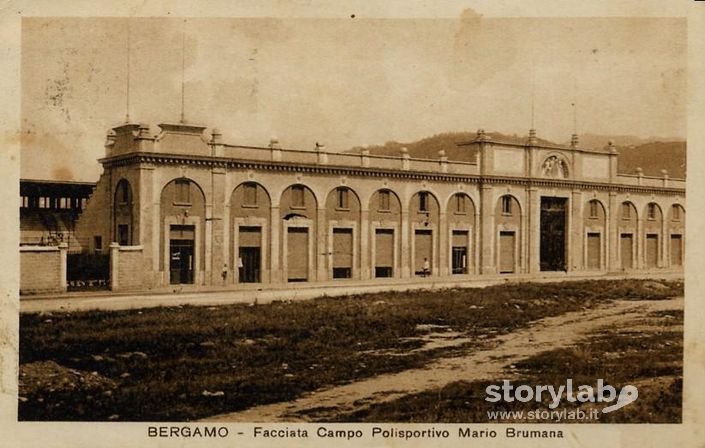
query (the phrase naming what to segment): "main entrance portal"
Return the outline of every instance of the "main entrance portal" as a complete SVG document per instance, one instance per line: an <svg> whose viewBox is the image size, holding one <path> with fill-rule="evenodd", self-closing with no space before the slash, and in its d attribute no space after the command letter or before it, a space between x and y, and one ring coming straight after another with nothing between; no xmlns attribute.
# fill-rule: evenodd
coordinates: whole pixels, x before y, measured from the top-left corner
<svg viewBox="0 0 705 448"><path fill-rule="evenodd" d="M554 197L541 197L540 234L540 265L541 271L566 271L566 217L567 199Z"/></svg>

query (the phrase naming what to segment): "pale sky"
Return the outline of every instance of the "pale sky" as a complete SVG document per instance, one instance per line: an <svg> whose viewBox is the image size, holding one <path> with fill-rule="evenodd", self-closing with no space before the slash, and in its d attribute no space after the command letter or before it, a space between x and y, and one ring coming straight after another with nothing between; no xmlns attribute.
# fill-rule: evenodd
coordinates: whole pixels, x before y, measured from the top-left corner
<svg viewBox="0 0 705 448"><path fill-rule="evenodd" d="M686 20L621 18L595 19L478 18L468 15L461 19L188 19L113 18L24 19L22 37L22 109L23 137L21 176L27 178L66 179L96 181L102 169L95 160L103 156L106 130L124 122L126 110L127 31L130 27L130 116L133 122L176 122L180 119L181 99L182 28L185 34L185 113L187 121L222 129L226 143L264 146L275 134L285 147L312 148L317 140L336 152L361 144L382 144L388 140L411 141L443 132L484 130L525 135L531 126L532 96L538 136L559 142L568 141L574 129L572 103L577 103L577 132L685 139L686 133Z"/></svg>

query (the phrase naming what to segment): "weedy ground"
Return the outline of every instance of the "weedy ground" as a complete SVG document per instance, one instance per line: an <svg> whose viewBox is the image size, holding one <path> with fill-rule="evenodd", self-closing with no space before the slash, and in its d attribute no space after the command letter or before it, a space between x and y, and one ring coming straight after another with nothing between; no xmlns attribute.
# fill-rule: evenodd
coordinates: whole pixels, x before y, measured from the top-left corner
<svg viewBox="0 0 705 448"><path fill-rule="evenodd" d="M601 378L618 391L627 384L638 386L638 399L627 406L607 414L599 413L599 419L570 421L580 423L681 423L682 416L683 311L670 310L650 313L630 328L611 328L593 335L572 347L546 351L518 363L506 372L513 386L527 385L533 389L538 385L552 385L555 390L566 385L566 379L571 378L576 392L579 385L589 385L595 389L597 379ZM486 388L491 385L502 385L499 379L495 381L455 382L441 388L407 396L390 402L378 404L351 414L338 416L340 421L405 422L472 422L481 423L498 422L509 423L514 422L551 423L555 421L527 419L530 411L549 410L549 397L541 401L488 403L486 399ZM557 410L575 411L578 407L584 410L604 408L607 404L569 403L563 400ZM488 411L507 411L504 419L491 419ZM522 418L516 418L516 412L523 412Z"/></svg>
<svg viewBox="0 0 705 448"><path fill-rule="evenodd" d="M684 294L681 282L656 283L639 280L603 280L541 284L519 283L476 289L380 293L251 306L237 305L210 307L179 306L127 311L23 314L20 323L20 386L19 415L21 420L146 421L185 421L243 409L260 404L287 401L318 388L422 366L430 361L453 354L457 347L412 351L424 344L422 337L430 324L449 327L481 345L489 338L521 328L538 319L591 308L615 299L665 299ZM666 331L653 341L626 334L601 336L575 348L546 353L525 361L526 379L564 379L567 372L594 378L595 369L622 368L624 378L642 378L680 371L682 331ZM457 406L458 395L485 392L481 384L454 384L427 397L423 394L368 410L366 415L344 416L346 420L435 421L481 421L466 419L480 412ZM680 397L680 381L657 386L667 388ZM604 358L618 346L620 355ZM679 415L680 400L671 412ZM393 355L406 350L407 356ZM658 354L669 356L650 359Z"/></svg>

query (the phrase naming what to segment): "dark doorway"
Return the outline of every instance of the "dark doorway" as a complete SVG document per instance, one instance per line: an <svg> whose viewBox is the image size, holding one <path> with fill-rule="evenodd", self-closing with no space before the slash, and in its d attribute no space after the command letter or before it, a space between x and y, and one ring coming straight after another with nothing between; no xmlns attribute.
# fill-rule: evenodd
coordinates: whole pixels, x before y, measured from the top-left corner
<svg viewBox="0 0 705 448"><path fill-rule="evenodd" d="M416 229L414 235L415 241L415 252L414 256L415 270L415 275L425 277L431 275L432 269L433 235L431 230L423 229Z"/></svg>
<svg viewBox="0 0 705 448"><path fill-rule="evenodd" d="M118 224L117 229L117 241L119 245L124 246L130 245L129 244L129 226L126 224Z"/></svg>
<svg viewBox="0 0 705 448"><path fill-rule="evenodd" d="M541 197L540 236L540 265L541 271L566 271L566 217L567 199L554 197Z"/></svg>
<svg viewBox="0 0 705 448"><path fill-rule="evenodd" d="M170 243L170 284L190 284L194 283L194 237L195 233L194 226L171 226Z"/></svg>
<svg viewBox="0 0 705 448"><path fill-rule="evenodd" d="M239 231L238 246L239 244L237 265L238 269L238 281L241 283L259 283L261 280L261 254L262 228L258 226L240 226Z"/></svg>
<svg viewBox="0 0 705 448"><path fill-rule="evenodd" d="M468 237L469 231L464 231L452 230L452 274L468 274Z"/></svg>
<svg viewBox="0 0 705 448"><path fill-rule="evenodd" d="M467 247L458 247L454 246L452 249L452 274L467 274Z"/></svg>
<svg viewBox="0 0 705 448"><path fill-rule="evenodd" d="M259 247L239 247L239 283L260 283L260 264L261 252Z"/></svg>

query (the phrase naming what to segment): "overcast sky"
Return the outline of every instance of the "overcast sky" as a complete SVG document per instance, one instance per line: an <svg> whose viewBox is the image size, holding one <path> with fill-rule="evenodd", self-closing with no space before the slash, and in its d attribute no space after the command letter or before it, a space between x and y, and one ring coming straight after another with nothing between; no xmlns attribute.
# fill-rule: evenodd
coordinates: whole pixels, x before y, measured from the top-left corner
<svg viewBox="0 0 705 448"><path fill-rule="evenodd" d="M178 122L181 110L182 29L185 37L185 113L187 121L220 128L227 143L265 145L276 134L285 147L312 148L317 140L335 151L363 144L382 144L388 140L411 141L442 132L484 129L525 135L531 126L531 105L534 98L535 123L539 136L558 142L569 141L574 126L572 104L577 103L577 132L686 138L686 24L684 19L488 19L466 14L463 19L194 19L137 19L114 18L24 19L22 37L22 111L23 139L21 177L96 181L101 171L96 159L103 156L106 130L125 121L128 25L130 30L130 116L133 122Z"/></svg>

